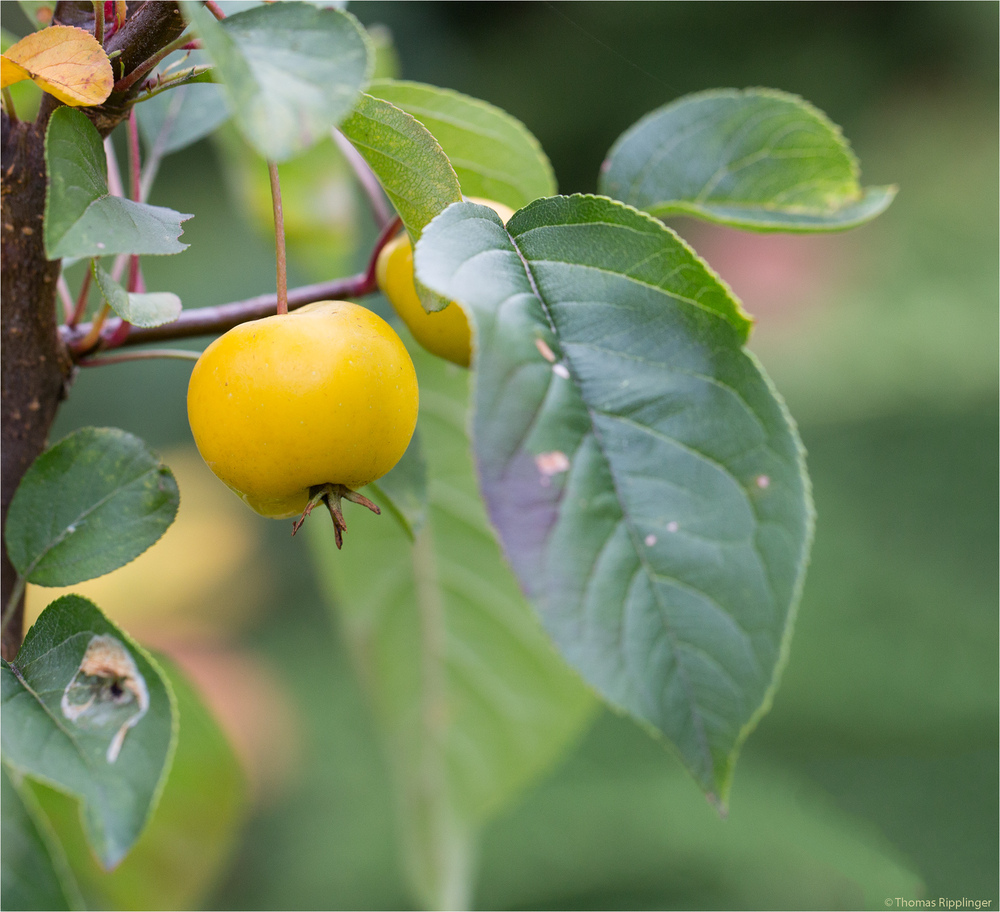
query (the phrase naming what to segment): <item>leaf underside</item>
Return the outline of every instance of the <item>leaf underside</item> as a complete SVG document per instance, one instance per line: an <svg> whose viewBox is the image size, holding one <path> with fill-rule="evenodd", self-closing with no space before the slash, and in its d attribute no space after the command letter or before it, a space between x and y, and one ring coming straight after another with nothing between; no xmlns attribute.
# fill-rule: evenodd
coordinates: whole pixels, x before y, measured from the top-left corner
<svg viewBox="0 0 1000 912"><path fill-rule="evenodd" d="M758 363L742 348L748 326L728 292L672 232L648 216L604 198L576 196L540 200L515 214L505 230L492 210L466 203L450 207L429 226L416 249L417 272L430 287L462 303L474 317L476 383L474 444L483 495L514 570L562 655L610 702L666 736L705 791L724 803L739 746L769 702L785 655L811 535L812 511L801 447L790 419Z"/></svg>
<svg viewBox="0 0 1000 912"><path fill-rule="evenodd" d="M893 201L895 187L861 188L857 161L839 128L823 114L797 96L769 89L742 90L715 90L686 96L647 115L622 135L613 146L603 166L598 184L600 192L659 216L684 214L747 230L802 232L843 230L865 223L879 214Z"/></svg>
<svg viewBox="0 0 1000 912"><path fill-rule="evenodd" d="M195 27L208 55L214 62L231 111L241 132L261 155L274 161L285 161L323 139L351 111L371 74L374 58L368 37L352 15L340 9L321 9L305 3L267 4L236 13L219 22L199 4L183 1L182 8Z"/></svg>

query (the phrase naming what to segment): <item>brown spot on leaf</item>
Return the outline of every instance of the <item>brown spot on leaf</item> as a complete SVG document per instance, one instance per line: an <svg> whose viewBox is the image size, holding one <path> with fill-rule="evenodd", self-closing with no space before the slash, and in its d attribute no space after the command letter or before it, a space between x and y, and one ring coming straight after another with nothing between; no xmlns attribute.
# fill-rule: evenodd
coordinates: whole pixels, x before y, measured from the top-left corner
<svg viewBox="0 0 1000 912"><path fill-rule="evenodd" d="M111 635L96 635L91 638L78 669L64 690L61 701L61 707L64 717L84 729L95 730L110 729L117 725L106 752L107 763L116 762L128 730L135 726L148 711L149 697L146 684L130 652L120 640Z"/></svg>
<svg viewBox="0 0 1000 912"><path fill-rule="evenodd" d="M570 466L570 461L566 454L560 451L553 451L545 453L541 453L535 456L535 463L539 471L543 477L549 477L567 471Z"/></svg>
<svg viewBox="0 0 1000 912"><path fill-rule="evenodd" d="M555 355L547 343L542 338L536 338L535 343L538 350L541 354L548 362L553 363L557 360Z"/></svg>

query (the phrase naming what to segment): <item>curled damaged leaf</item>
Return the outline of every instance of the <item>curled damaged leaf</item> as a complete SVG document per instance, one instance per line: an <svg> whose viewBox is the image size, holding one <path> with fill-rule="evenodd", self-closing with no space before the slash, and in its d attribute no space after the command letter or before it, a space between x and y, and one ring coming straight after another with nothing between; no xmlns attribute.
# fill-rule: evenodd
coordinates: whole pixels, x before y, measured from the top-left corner
<svg viewBox="0 0 1000 912"><path fill-rule="evenodd" d="M107 748L106 757L108 764L116 762L128 730L136 725L147 712L149 705L149 693L144 679L131 655L119 639L109 635L95 635L91 639L78 669L64 690L61 701L62 715L79 726L91 730L110 730L118 726Z"/></svg>
<svg viewBox="0 0 1000 912"><path fill-rule="evenodd" d="M108 56L92 34L82 29L70 26L52 26L28 35L9 48L0 61L0 84L3 88L25 79L31 79L41 88L66 104L72 106L86 106L100 104L110 95L114 82L113 72Z"/></svg>
<svg viewBox="0 0 1000 912"><path fill-rule="evenodd" d="M127 292L107 271L103 269L96 258L92 262L92 272L106 301L119 316L136 326L152 327L172 322L180 315L182 308L181 300L177 295L167 292L140 293L136 292Z"/></svg>
<svg viewBox="0 0 1000 912"><path fill-rule="evenodd" d="M169 683L151 658L91 602L77 595L66 595L51 603L32 625L13 663L0 662L0 703L3 715L0 744L5 764L19 775L46 783L81 803L80 814L87 843L105 871L114 868L135 845L155 808L169 772L177 736L177 709Z"/></svg>

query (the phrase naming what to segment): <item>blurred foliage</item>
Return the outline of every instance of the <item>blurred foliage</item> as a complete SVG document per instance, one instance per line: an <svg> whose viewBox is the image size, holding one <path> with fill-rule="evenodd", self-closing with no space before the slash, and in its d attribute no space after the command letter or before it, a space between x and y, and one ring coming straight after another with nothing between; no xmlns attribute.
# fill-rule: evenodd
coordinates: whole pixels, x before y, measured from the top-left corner
<svg viewBox="0 0 1000 912"><path fill-rule="evenodd" d="M721 822L662 749L631 724L606 713L565 763L488 829L480 858L479 906L514 908L882 908L883 896L997 900L997 286L997 4L991 3L352 3L363 23L383 22L395 38L401 76L481 96L524 121L550 155L563 192L594 190L600 162L619 133L644 113L686 92L717 86L771 86L802 94L843 126L862 162L864 183L899 183L900 195L885 216L858 232L827 238L764 238L676 223L759 318L752 342L802 426L819 514L816 544L785 680L735 776L730 819ZM304 545L289 539L287 526L250 518L268 560L255 558L270 604L231 622L229 637L269 661L264 690L286 694L302 720L297 766L260 800L229 874L210 901L217 908L405 908L409 903L397 861L389 772L360 690L311 576ZM275 265L266 227L254 228L226 194L225 164L205 142L166 160L151 201L194 214L181 240L193 246L178 257L143 260L148 286L175 291L189 307L235 300L272 289ZM81 371L52 439L82 424L119 425L159 447L190 443L183 406L188 370L181 362L145 362ZM292 263L291 283L314 281L362 268L373 229L362 217L354 254L315 248ZM256 705L245 699L242 726L260 725ZM181 481L182 499L208 497Z"/></svg>
<svg viewBox="0 0 1000 912"><path fill-rule="evenodd" d="M187 908L198 904L232 850L245 812L245 782L237 760L218 726L179 672L166 662L164 669L176 694L183 720L171 770L158 804L146 829L126 858L109 873L98 865L84 838L76 802L66 794L35 782L31 788L59 835L88 908L156 909Z"/></svg>

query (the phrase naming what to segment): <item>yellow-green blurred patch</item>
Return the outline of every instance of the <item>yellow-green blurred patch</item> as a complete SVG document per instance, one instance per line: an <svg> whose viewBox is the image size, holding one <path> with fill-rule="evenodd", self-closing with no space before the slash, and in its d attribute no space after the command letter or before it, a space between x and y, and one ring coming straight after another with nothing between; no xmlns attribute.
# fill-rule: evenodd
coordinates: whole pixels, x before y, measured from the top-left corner
<svg viewBox="0 0 1000 912"><path fill-rule="evenodd" d="M159 803L148 826L132 850L114 871L107 873L97 864L85 841L75 800L46 786L32 785L41 805L62 841L71 867L90 908L123 909L185 909L198 907L231 855L246 809L246 783L232 748L190 684L162 657L157 657L176 693L181 721L180 734L171 771Z"/></svg>

